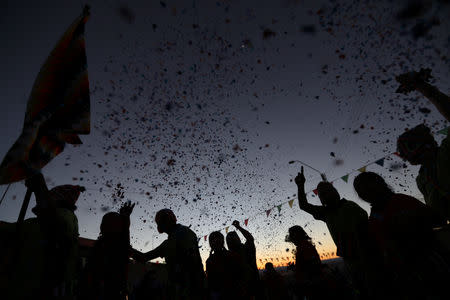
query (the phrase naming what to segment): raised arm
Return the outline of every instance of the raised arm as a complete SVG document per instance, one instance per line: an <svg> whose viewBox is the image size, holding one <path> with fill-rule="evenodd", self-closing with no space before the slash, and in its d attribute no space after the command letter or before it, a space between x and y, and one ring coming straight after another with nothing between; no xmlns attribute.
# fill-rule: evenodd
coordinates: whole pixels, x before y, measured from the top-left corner
<svg viewBox="0 0 450 300"><path fill-rule="evenodd" d="M167 245L166 241L163 242L163 243L156 248L148 252L144 253L143 253L135 249L131 249L131 257L137 261L143 263L154 259L160 257L165 257L165 256Z"/></svg>
<svg viewBox="0 0 450 300"><path fill-rule="evenodd" d="M300 209L312 215L317 219L320 215L323 209L323 207L310 204L307 201L304 185L306 180L304 174L304 169L302 165L300 174L299 172L295 179L295 183L297 184L298 190L298 202Z"/></svg>
<svg viewBox="0 0 450 300"><path fill-rule="evenodd" d="M251 233L240 226L240 223L238 221L234 220L232 224L234 226L240 231L246 240L246 241L253 242L254 242L254 239Z"/></svg>
<svg viewBox="0 0 450 300"><path fill-rule="evenodd" d="M129 244L130 242L130 233L129 229L130 225L130 217L132 213L135 206L135 203L132 204L131 201L126 201L121 207L119 211L119 214L123 217L127 231L127 239Z"/></svg>
<svg viewBox="0 0 450 300"><path fill-rule="evenodd" d="M132 213L135 206L135 203L132 204L131 201L126 201L121 207L119 211L120 215L122 215L125 219L129 228L130 225L130 216Z"/></svg>
<svg viewBox="0 0 450 300"><path fill-rule="evenodd" d="M417 90L432 102L441 114L450 122L450 97L438 90L438 88L432 85L427 82L431 77L431 69L422 69L418 72L412 72L406 73L396 77L396 80L401 84L397 91L397 92L406 94L413 90Z"/></svg>

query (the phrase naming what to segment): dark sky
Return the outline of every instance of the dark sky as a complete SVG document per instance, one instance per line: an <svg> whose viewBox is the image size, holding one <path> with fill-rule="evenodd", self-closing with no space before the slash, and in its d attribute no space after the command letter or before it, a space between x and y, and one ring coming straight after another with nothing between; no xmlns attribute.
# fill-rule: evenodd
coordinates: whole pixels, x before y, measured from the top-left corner
<svg viewBox="0 0 450 300"><path fill-rule="evenodd" d="M77 214L82 237L97 238L101 216L127 199L138 202L132 220L133 246L147 250L163 241L166 235L158 235L153 219L156 211L164 207L173 209L181 223L192 227L201 238L202 254L205 258L210 249L202 236L230 225L235 218L242 222L250 217L248 229L255 234L259 258L290 256L284 238L288 228L296 223L307 227L320 252L331 253L334 248L325 226L299 210L283 204L280 214L276 207L267 218L265 211L292 198L297 190L291 181L301 165L287 165L290 160L301 160L326 173L329 179L338 178L394 151L396 137L406 129L423 122L436 131L448 125L431 104L414 92L407 96L393 93L397 87L393 76L409 70L431 67L436 85L449 94L450 5L445 1L414 1L422 5L408 5L409 1L236 1L131 1L91 0L91 17L86 26L86 49L91 90L92 134L82 137L83 146L69 147L42 170L50 186L68 183L85 185L88 191L79 199ZM28 97L40 67L65 29L81 11L84 3L80 1L43 1L2 1L0 19L3 41L0 51L3 62L0 72L0 86L3 109L1 123L3 141L0 147L2 158L20 133ZM370 165L367 169L383 174L396 191L422 198L413 181L417 171L391 155L384 166ZM0 220L12 221L16 219L25 190L22 182L12 185L0 210ZM351 185L355 171L347 184L338 179L335 184L342 196L370 209L356 197ZM308 191L312 190L321 179L314 171L306 169ZM308 197L312 203L319 203L311 192Z"/></svg>

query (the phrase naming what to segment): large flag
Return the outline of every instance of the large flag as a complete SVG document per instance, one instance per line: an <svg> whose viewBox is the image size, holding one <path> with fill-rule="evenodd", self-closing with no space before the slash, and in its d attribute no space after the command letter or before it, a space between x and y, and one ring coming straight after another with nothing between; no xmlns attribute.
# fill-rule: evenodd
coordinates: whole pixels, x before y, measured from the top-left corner
<svg viewBox="0 0 450 300"><path fill-rule="evenodd" d="M84 35L85 25L89 17L89 9L87 5L81 14L69 27L58 42L41 68L33 86L27 105L24 124L21 135L8 152L0 166L0 184L6 184L25 179L33 171L37 171L41 169L64 149L65 143L74 144L82 144L78 134L90 134L90 98Z"/></svg>

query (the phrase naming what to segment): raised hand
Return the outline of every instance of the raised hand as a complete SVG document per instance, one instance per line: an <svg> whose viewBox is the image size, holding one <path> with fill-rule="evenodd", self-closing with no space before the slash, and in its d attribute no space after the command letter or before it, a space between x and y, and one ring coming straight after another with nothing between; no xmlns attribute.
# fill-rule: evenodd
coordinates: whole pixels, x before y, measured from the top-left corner
<svg viewBox="0 0 450 300"><path fill-rule="evenodd" d="M415 72L415 71L402 74L396 77L396 81L400 83L400 84L399 88L395 91L398 93L402 93L406 94L411 91L415 90L418 84L422 83L427 82L431 79L431 69L422 69L418 72Z"/></svg>
<svg viewBox="0 0 450 300"><path fill-rule="evenodd" d="M119 211L120 214L128 217L130 216L134 208L135 204L134 202L132 205L131 201L126 201L122 206Z"/></svg>
<svg viewBox="0 0 450 300"><path fill-rule="evenodd" d="M301 173L298 173L298 174L295 179L295 183L299 186L304 186L304 185L306 181L304 174L304 169L302 165L301 169Z"/></svg>

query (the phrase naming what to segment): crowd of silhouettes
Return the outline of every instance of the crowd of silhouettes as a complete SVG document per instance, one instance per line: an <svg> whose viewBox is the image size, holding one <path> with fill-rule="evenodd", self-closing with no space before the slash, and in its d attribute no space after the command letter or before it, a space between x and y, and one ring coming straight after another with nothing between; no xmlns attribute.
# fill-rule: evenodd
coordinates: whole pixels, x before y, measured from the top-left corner
<svg viewBox="0 0 450 300"><path fill-rule="evenodd" d="M411 196L395 192L381 176L372 172L362 172L354 179L353 186L359 198L370 205L370 215L353 201L342 198L331 182L323 181L317 184L318 196L322 205L309 204L305 192L305 178L303 166L295 179L298 190L298 202L300 209L325 223L337 248L336 255L342 258L349 277L345 276L323 263L311 238L300 225L290 226L285 241L296 245L292 279L276 270L272 263L267 263L261 275L257 267L254 236L236 221L232 223L236 230L227 232L226 238L219 230L209 234L210 253L204 270L200 255L197 236L189 227L179 224L173 210L163 209L157 212L155 218L158 232L167 234L167 238L161 245L146 253L133 249L130 243L130 218L135 204L125 202L118 212L107 212L102 219L98 237L83 267L80 261L78 242L78 221L75 214L76 202L84 188L79 186L63 185L49 190L42 174L36 173L24 182L36 196L36 207L32 209L36 217L25 220L19 227L7 223L2 229L2 242L7 242L10 247L2 247L0 281L1 292L5 299L103 299L107 300L142 299L256 299L448 299L450 295L447 286L450 279L450 243L449 239L450 203L450 139L448 135L439 146L434 139L429 128L422 124L405 132L398 138L397 149L400 156L413 165L421 165L416 183L424 198L425 204ZM450 98L428 83L431 71L423 70L399 75L396 80L401 84L397 92L406 93L417 90L430 100L448 121L450 116ZM128 289L129 260L145 263L159 257L166 259L167 283L160 282L151 271L131 293ZM238 232L245 238L245 244L241 242Z"/></svg>

